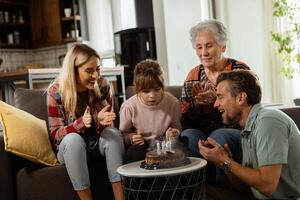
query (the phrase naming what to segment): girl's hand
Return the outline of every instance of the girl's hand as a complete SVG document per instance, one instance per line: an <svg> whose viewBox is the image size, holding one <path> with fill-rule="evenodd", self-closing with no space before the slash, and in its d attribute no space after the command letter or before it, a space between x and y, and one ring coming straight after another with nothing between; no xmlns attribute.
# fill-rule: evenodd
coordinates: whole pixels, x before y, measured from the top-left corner
<svg viewBox="0 0 300 200"><path fill-rule="evenodd" d="M110 126L112 124L116 117L116 114L114 112L110 112L110 109L111 107L112 106L108 105L106 106L98 113L97 118L98 118L98 122L103 126Z"/></svg>
<svg viewBox="0 0 300 200"><path fill-rule="evenodd" d="M131 139L131 143L134 145L141 145L139 146L144 145L145 142L144 139L143 135L140 133L136 133L135 135L134 133Z"/></svg>
<svg viewBox="0 0 300 200"><path fill-rule="evenodd" d="M170 128L172 127L168 128L166 132L166 136L168 140L172 140L177 139L180 133L180 131L178 129L174 128Z"/></svg>
<svg viewBox="0 0 300 200"><path fill-rule="evenodd" d="M83 116L82 119L85 126L87 128L91 127L92 119L92 117L90 113L90 108L91 107L87 106Z"/></svg>

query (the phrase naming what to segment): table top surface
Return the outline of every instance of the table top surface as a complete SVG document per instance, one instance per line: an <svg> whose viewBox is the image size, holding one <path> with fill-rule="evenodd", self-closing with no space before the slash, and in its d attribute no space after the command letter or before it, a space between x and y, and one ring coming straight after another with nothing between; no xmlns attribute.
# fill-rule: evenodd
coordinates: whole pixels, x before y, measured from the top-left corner
<svg viewBox="0 0 300 200"><path fill-rule="evenodd" d="M117 172L123 176L128 177L151 177L164 176L168 176L184 174L195 171L206 166L207 165L207 161L201 158L189 157L191 161L191 163L187 165L183 166L165 169L160 169L152 170L140 168L140 165L142 161L139 161L127 164L120 166L117 170Z"/></svg>

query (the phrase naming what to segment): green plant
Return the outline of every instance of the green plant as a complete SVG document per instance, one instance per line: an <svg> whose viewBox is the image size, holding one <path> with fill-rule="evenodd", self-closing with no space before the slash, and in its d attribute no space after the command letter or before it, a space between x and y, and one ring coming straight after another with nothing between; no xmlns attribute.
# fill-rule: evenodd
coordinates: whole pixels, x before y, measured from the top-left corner
<svg viewBox="0 0 300 200"><path fill-rule="evenodd" d="M74 23L70 25L70 30L75 30L75 24Z"/></svg>
<svg viewBox="0 0 300 200"><path fill-rule="evenodd" d="M281 72L287 79L292 79L295 73L296 72L300 73L300 59L299 46L296 50L295 42L300 40L300 23L295 21L295 16L298 11L299 14L300 9L297 5L288 3L287 0L276 0L273 6L273 16L280 20L284 19L287 23L287 29L283 32L272 32L272 39L277 45L277 53L281 56L283 63L283 67L281 68Z"/></svg>

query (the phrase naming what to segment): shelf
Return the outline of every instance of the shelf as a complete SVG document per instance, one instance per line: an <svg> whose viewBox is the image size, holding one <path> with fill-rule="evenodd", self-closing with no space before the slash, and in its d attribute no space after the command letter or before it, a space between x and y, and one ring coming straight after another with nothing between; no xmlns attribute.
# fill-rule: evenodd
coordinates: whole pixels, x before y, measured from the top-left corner
<svg viewBox="0 0 300 200"><path fill-rule="evenodd" d="M73 16L68 17L64 17L60 20L65 21L69 21L80 20L80 18L81 20L80 15L76 15L75 17Z"/></svg>
<svg viewBox="0 0 300 200"><path fill-rule="evenodd" d="M64 37L63 42L67 43L70 42L74 42L79 41L74 38L65 38Z"/></svg>
<svg viewBox="0 0 300 200"><path fill-rule="evenodd" d="M0 48L32 48L32 45L30 44L9 44L1 43L0 46Z"/></svg>
<svg viewBox="0 0 300 200"><path fill-rule="evenodd" d="M30 28L30 25L26 23L22 24L23 23L0 23L0 26L5 27L20 28Z"/></svg>
<svg viewBox="0 0 300 200"><path fill-rule="evenodd" d="M27 1L12 1L4 0L0 0L0 6L17 6L24 7L28 7L28 5Z"/></svg>

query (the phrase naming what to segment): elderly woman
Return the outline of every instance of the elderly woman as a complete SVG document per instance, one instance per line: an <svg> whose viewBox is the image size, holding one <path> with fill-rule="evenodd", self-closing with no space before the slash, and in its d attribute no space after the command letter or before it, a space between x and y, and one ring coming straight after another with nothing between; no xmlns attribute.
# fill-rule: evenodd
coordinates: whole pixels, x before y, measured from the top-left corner
<svg viewBox="0 0 300 200"><path fill-rule="evenodd" d="M183 86L181 99L183 132L181 134L183 140L187 142L190 154L190 156L200 157L198 146L198 140L205 140L209 137L214 138L221 146L228 145L234 157L238 160L241 151L239 130L227 127L222 122L221 113L213 107L216 97L216 80L219 74L224 71L228 71L240 69L249 69L249 67L243 63L234 59L224 57L223 53L225 52L227 38L226 29L221 22L214 20L208 20L199 23L191 28L190 32L192 44L200 61L201 64L193 68L188 74ZM225 176L222 170L216 168L216 171L212 170L213 176L215 175L216 179L210 177L208 173L208 181L214 183L223 184Z"/></svg>

